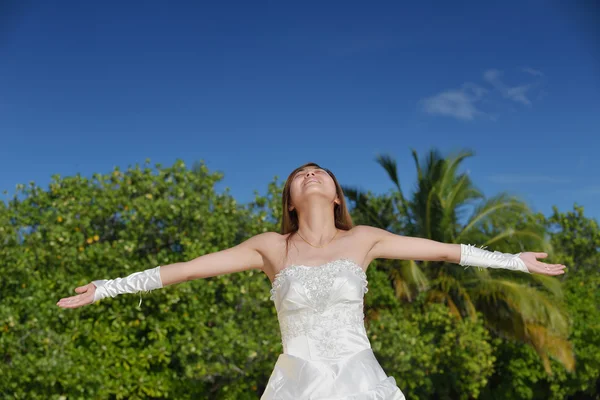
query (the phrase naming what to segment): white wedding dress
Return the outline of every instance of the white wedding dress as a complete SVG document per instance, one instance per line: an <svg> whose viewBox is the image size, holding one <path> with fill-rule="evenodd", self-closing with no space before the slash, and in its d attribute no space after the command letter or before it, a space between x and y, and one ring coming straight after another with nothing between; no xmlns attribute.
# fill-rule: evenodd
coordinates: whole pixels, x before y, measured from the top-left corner
<svg viewBox="0 0 600 400"><path fill-rule="evenodd" d="M273 282L271 293L278 315L284 352L279 356L260 400L406 400L393 377L386 374L374 356L364 325L363 298L368 289L366 275L361 266L349 259L340 259L318 266L293 265L285 268L277 274Z"/></svg>

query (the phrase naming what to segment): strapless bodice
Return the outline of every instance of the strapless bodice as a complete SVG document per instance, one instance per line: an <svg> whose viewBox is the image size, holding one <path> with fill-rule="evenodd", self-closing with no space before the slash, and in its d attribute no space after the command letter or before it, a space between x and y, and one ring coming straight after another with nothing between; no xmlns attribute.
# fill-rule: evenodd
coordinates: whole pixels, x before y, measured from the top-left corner
<svg viewBox="0 0 600 400"><path fill-rule="evenodd" d="M278 315L284 352L307 359L339 359L370 347L364 326L363 300L368 284L366 274L360 265L349 259L339 259L319 266L293 265L285 268L276 275L271 290L271 298L274 302Z"/></svg>

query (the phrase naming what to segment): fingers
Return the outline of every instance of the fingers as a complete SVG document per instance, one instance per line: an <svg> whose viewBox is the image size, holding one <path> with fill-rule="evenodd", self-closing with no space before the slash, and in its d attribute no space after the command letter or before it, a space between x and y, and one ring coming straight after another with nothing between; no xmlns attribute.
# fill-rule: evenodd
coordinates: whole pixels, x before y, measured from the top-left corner
<svg viewBox="0 0 600 400"><path fill-rule="evenodd" d="M88 283L88 284L75 288L74 291L79 294L77 295L60 299L56 304L58 306L64 308L75 308L79 307L93 303L94 290L90 289L95 289L95 285L92 283Z"/></svg>
<svg viewBox="0 0 600 400"><path fill-rule="evenodd" d="M566 268L566 266L561 264L546 264L548 265L550 269L558 269L562 270Z"/></svg>
<svg viewBox="0 0 600 400"><path fill-rule="evenodd" d="M559 268L551 268L547 270L546 270L545 274L546 273L550 275L559 275L564 274L564 270Z"/></svg>
<svg viewBox="0 0 600 400"><path fill-rule="evenodd" d="M545 258L549 255L547 253L543 252L535 252L534 254L536 258Z"/></svg>
<svg viewBox="0 0 600 400"><path fill-rule="evenodd" d="M68 300L66 301L57 303L58 306L62 308L77 308L83 305L78 301L74 301Z"/></svg>
<svg viewBox="0 0 600 400"><path fill-rule="evenodd" d="M549 275L560 275L565 273L564 268L565 270L566 266L561 264L549 264L538 262L536 265L538 271L537 272L542 274Z"/></svg>
<svg viewBox="0 0 600 400"><path fill-rule="evenodd" d="M61 299L56 303L59 307L66 308L75 308L80 307L84 305L90 304L89 295L82 295L84 294Z"/></svg>

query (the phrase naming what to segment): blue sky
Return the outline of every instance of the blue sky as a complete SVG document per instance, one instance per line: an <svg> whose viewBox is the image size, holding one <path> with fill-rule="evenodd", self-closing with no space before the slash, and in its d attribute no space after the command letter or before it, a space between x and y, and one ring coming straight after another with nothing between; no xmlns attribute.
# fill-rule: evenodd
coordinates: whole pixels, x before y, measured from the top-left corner
<svg viewBox="0 0 600 400"><path fill-rule="evenodd" d="M536 210L549 215L553 204L566 212L576 203L584 206L588 216L600 218L600 74L599 33L591 4L527 0L498 2L344 2L138 2L60 2L31 1L6 3L0 21L0 191L7 190L4 201L13 196L16 184L32 181L46 188L53 174L90 176L150 160L166 166L181 158L190 166L199 159L226 175L218 190L228 187L241 203L252 199L254 190L264 193L274 175L284 179L294 167L312 160L334 171L342 183L384 194L393 187L374 159L378 153L396 157L404 189L412 189L416 173L410 152L412 147L422 154L435 147L445 154L468 148L477 154L464 163L477 186L488 196L504 191L520 196Z"/></svg>

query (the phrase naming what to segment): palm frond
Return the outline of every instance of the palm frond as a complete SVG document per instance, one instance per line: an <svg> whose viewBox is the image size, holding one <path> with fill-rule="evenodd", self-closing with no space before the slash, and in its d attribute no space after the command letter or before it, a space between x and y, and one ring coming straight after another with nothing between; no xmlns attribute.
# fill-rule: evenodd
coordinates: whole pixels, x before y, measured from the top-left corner
<svg viewBox="0 0 600 400"><path fill-rule="evenodd" d="M414 260L406 260L401 267L403 276L408 278L408 280L412 286L416 287L419 291L423 291L429 289L429 280L426 275L419 266Z"/></svg>
<svg viewBox="0 0 600 400"><path fill-rule="evenodd" d="M476 199L482 197L481 193L471 187L470 186L470 180L468 176L464 175L459 178L455 183L452 188L448 190L442 204L449 211L454 210L461 205L465 200L469 200Z"/></svg>
<svg viewBox="0 0 600 400"><path fill-rule="evenodd" d="M462 320L462 316L460 311L452 299L449 294L439 290L432 290L427 293L427 300L431 302L439 302L444 303L449 307L450 313L460 320Z"/></svg>
<svg viewBox="0 0 600 400"><path fill-rule="evenodd" d="M382 154L376 156L376 162L385 170L389 177L396 187L400 198L400 202L402 207L402 211L408 216L409 212L405 197L402 190L398 175L397 168L397 164L396 160L389 155L380 155Z"/></svg>
<svg viewBox="0 0 600 400"><path fill-rule="evenodd" d="M486 306L493 310L502 303L508 305L510 313L518 314L523 321L540 323L551 331L564 337L568 335L568 321L565 311L559 306L555 300L548 297L547 293L523 283L501 278L493 278L480 281L478 290L471 290L471 296L475 298L476 302Z"/></svg>
<svg viewBox="0 0 600 400"><path fill-rule="evenodd" d="M490 218L493 215L504 210L519 211L526 213L530 210L525 204L513 198L511 198L504 194L500 194L489 199L479 206L458 235L456 239L459 243L468 234L480 223L484 222L486 218Z"/></svg>
<svg viewBox="0 0 600 400"><path fill-rule="evenodd" d="M399 191L402 192L401 190L397 172L397 164L396 160L389 155L380 155L382 154L376 156L376 161L386 172L391 181L394 183Z"/></svg>
<svg viewBox="0 0 600 400"><path fill-rule="evenodd" d="M415 149L411 149L411 153L413 157L413 161L414 160L417 172L417 178L419 182L422 178L423 180L423 175L419 160L418 155Z"/></svg>
<svg viewBox="0 0 600 400"><path fill-rule="evenodd" d="M441 188L444 193L448 187L453 184L456 178L457 174L457 170L460 165L465 159L470 157L474 155L474 152L470 151L463 151L457 155L446 160L445 170L441 182Z"/></svg>
<svg viewBox="0 0 600 400"><path fill-rule="evenodd" d="M394 284L396 297L400 299L405 299L409 301L413 300L417 293L429 289L429 280L417 263L413 260L403 260L398 267L392 269L390 273Z"/></svg>
<svg viewBox="0 0 600 400"><path fill-rule="evenodd" d="M477 319L477 311L475 306L468 291L460 280L450 275L445 274L437 277L435 281L431 285L438 288L441 291L456 299L455 303L460 305L463 312L473 320Z"/></svg>
<svg viewBox="0 0 600 400"><path fill-rule="evenodd" d="M367 220L365 223L384 229L386 229L391 222L384 219L377 209L376 209L369 204L369 198L367 194L356 187L346 186L342 185L342 190L349 200L354 202L356 210L362 213Z"/></svg>
<svg viewBox="0 0 600 400"><path fill-rule="evenodd" d="M509 228L504 231L491 238L482 244L482 246L489 246L495 243L507 238L518 237L529 237L535 239L541 243L545 241L544 237L537 232L526 230L517 230Z"/></svg>
<svg viewBox="0 0 600 400"><path fill-rule="evenodd" d="M426 238L432 239L432 214L434 210L434 202L437 196L437 194L434 190L430 190L427 197L427 201L425 210L426 214L425 223L425 228Z"/></svg>
<svg viewBox="0 0 600 400"><path fill-rule="evenodd" d="M488 328L501 336L518 340L533 347L548 370L550 357L556 358L569 369L573 364L573 353L567 340L568 320L560 301L562 294L559 280L541 275L516 274L484 268L460 268L442 263L433 263L435 267L423 269L413 261L400 263L389 271L397 299L412 301L419 291L427 290L426 301L444 302L454 316L475 318L481 313ZM487 198L474 185L469 175L459 171L464 161L474 153L468 150L444 159L437 150L431 150L422 158L412 149L417 175L416 187L407 201L401 191L396 161L390 156L378 156L377 161L386 171L398 191L392 210L404 210L405 218L396 227L402 227L403 233L447 243L465 243L470 241L498 248L507 247L550 252L550 246L546 238L545 227L540 224L524 201L504 193ZM374 220L383 213L377 207L387 207L387 203L369 200L366 204L379 210L361 212Z"/></svg>
<svg viewBox="0 0 600 400"><path fill-rule="evenodd" d="M562 288L562 282L555 277L538 274L532 274L531 278L539 283L543 289L552 294L557 300L562 300L564 296Z"/></svg>
<svg viewBox="0 0 600 400"><path fill-rule="evenodd" d="M526 325L526 330L530 342L542 360L545 369L548 374L552 374L551 366L549 360L548 354L558 360L569 372L573 372L575 367L575 360L573 348L571 344L567 339L551 334L545 326L528 322Z"/></svg>

